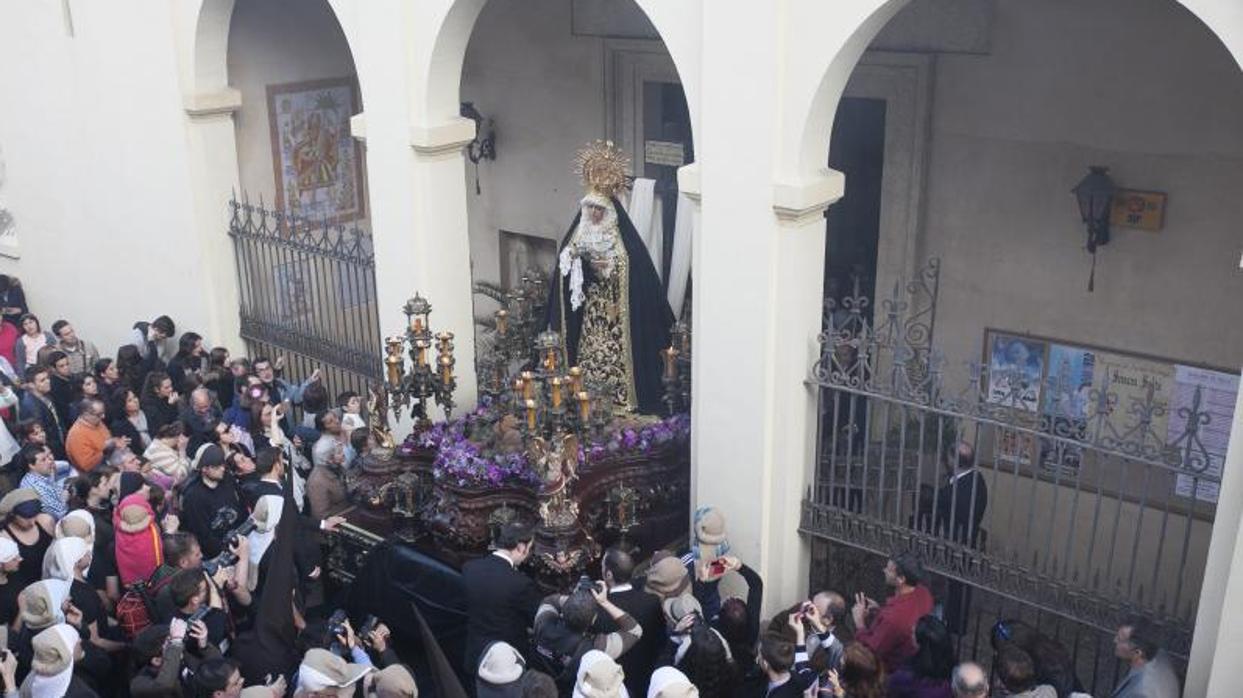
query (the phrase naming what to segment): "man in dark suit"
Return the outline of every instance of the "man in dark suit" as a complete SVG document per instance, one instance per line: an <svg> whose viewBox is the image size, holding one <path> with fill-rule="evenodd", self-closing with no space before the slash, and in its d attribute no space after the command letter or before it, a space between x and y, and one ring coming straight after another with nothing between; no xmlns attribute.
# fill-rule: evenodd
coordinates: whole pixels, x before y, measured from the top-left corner
<svg viewBox="0 0 1243 698"><path fill-rule="evenodd" d="M937 490L934 496L934 534L974 548L979 545L981 534L980 528L986 510L988 493L984 475L979 471L973 446L963 440L949 446L942 459L946 480ZM966 630L971 598L971 587L960 582L950 581L944 602L944 619L950 631L960 635Z"/></svg>
<svg viewBox="0 0 1243 698"><path fill-rule="evenodd" d="M495 550L490 554L467 562L461 567L468 612L468 629L464 659L467 676L476 676L481 652L491 642L504 641L525 655L529 654L528 631L532 626L541 598L535 582L517 569L530 556L533 546L533 528L526 524L512 521L502 527L495 541Z"/></svg>
<svg viewBox="0 0 1243 698"><path fill-rule="evenodd" d="M983 475L976 466L974 446L964 441L960 441L949 448L942 459L946 480L935 494L935 531L937 535L950 538L955 542L968 544L974 547L979 543L980 528L987 504L987 486Z"/></svg>
<svg viewBox="0 0 1243 698"><path fill-rule="evenodd" d="M631 616L642 629L642 635L637 644L619 658L618 662L624 671L627 690L631 696L646 696L651 673L655 667L657 655L667 639L660 598L639 588L634 588L631 583L635 564L630 554L615 547L607 549L602 558L602 578L608 588L608 597L611 602ZM616 622L605 614L600 614L595 628L596 632L612 632L618 630Z"/></svg>

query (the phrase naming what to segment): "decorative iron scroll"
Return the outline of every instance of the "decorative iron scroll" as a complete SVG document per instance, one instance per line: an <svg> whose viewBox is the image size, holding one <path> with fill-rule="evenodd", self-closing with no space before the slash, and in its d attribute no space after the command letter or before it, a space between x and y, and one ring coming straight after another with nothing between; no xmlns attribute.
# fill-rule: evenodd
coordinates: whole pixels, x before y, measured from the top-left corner
<svg viewBox="0 0 1243 698"><path fill-rule="evenodd" d="M1184 407L1170 411L1152 388L1124 400L1105 382L1084 390L1089 403L1072 419L1058 401L1078 389L1065 370L1047 371L1035 385L1020 367L993 370L983 361L963 361L965 373L948 373L945 358L934 345L941 264L932 258L909 283L899 281L878 305L858 291L826 301L820 355L811 369L810 383L823 389L818 471L802 510L800 532L886 555L900 549L919 552L930 571L1108 632L1129 614L1144 613L1163 629L1173 653L1186 655L1193 629L1202 551L1192 544L1192 525L1213 517L1214 504L1196 496L1201 486L1216 490L1222 465L1204 444L1212 418L1198 386ZM974 488L960 499L950 474L977 470L988 496L977 506ZM947 447L966 440L971 467L948 464ZM1191 496L1171 494L1178 477L1192 483ZM1103 482L1115 472L1118 488L1108 492ZM977 451L992 448L993 461L985 464ZM1032 409L1033 394L1054 398ZM1063 465L1062 452L1075 453L1073 465ZM1047 471L1043 452L1056 456ZM1026 512L1016 521L1014 509Z"/></svg>
<svg viewBox="0 0 1243 698"><path fill-rule="evenodd" d="M956 392L946 388L945 356L932 346L940 268L940 260L933 258L921 270L915 281L895 284L891 297L882 301L875 327L867 314L872 301L856 292L840 301L826 300L825 329L820 335L821 355L812 368L812 382L822 387L886 400L955 418L965 418L1046 439L1065 446L1083 448L1196 476L1202 482L1219 483L1221 477L1211 472L1212 458L1201 437L1212 418L1203 408L1200 388L1196 388L1191 407L1180 408L1176 416L1184 422L1179 438L1169 442L1152 427L1156 419L1167 415L1150 387L1144 398L1133 398L1130 405L1119 405L1119 395L1105 387L1091 389L1092 413L1083 426L1042 410L1033 415L1014 409L1024 400L1021 369L992 371L986 362L963 361L968 379L964 387ZM1056 395L1072 390L1068 376L1060 372L1047 378L1044 388ZM986 400L989 384L1005 384L1011 392L1000 399ZM1116 410L1125 409L1129 419L1122 427L1108 417Z"/></svg>

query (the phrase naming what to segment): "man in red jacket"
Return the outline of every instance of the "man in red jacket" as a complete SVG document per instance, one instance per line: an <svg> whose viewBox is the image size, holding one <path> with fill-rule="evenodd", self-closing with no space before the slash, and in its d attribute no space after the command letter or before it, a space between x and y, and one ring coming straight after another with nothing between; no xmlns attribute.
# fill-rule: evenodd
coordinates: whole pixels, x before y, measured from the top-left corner
<svg viewBox="0 0 1243 698"><path fill-rule="evenodd" d="M934 601L931 592L922 584L925 575L920 561L913 554L903 553L890 557L884 569L886 584L895 590L883 606L859 592L852 610L857 640L873 650L882 661L887 671L892 673L918 651L914 639L914 628L919 619L933 611Z"/></svg>

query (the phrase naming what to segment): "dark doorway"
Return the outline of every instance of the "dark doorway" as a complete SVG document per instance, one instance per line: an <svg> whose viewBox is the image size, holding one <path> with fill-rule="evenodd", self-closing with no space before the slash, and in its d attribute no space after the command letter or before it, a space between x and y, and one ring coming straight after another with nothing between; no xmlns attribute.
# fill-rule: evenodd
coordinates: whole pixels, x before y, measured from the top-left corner
<svg viewBox="0 0 1243 698"><path fill-rule="evenodd" d="M832 134L828 166L845 174L846 182L845 196L828 209L824 291L825 297L839 300L843 295L854 292L857 278L859 293L873 299L877 263L885 137L886 104L885 100L864 98L842 98L837 111Z"/></svg>
<svg viewBox="0 0 1243 698"><path fill-rule="evenodd" d="M642 135L644 146L651 142L679 144L682 150L682 157L658 162L649 157L644 164L645 176L656 180L655 193L661 204L663 230L667 232L663 239L661 257L656 263L666 290L668 286L674 239L672 234L676 219L678 198L677 171L681 164L694 162L694 153L689 112L682 86L675 82L645 81L643 85L643 112ZM673 308L675 316L681 316L682 308Z"/></svg>

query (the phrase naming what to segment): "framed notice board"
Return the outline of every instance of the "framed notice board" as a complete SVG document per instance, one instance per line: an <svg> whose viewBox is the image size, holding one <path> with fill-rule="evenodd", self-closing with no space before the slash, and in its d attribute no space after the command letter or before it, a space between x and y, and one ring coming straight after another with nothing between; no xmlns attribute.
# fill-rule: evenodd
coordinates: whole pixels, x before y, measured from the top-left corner
<svg viewBox="0 0 1243 698"><path fill-rule="evenodd" d="M1201 473L1214 479L1210 481L1184 474L1169 474L1175 497L1216 504L1239 385L1239 374L1209 366L1138 353L986 327L984 335L983 359L989 379L983 389L985 402L1008 408L1016 424L1050 426L1060 434L1092 434L1102 431L1110 435L1132 435L1152 443L1177 444L1184 435L1189 411L1198 398L1197 410L1209 418L1198 430L1198 441L1209 455L1209 466ZM1085 465L1084 449L1064 439L1047 439L1024 431L999 429L998 443L994 444L997 460L1064 480L1099 480L1099 474L1079 473ZM1132 407L1149 401L1156 405L1144 435L1134 433L1137 417ZM1101 389L1108 391L1110 400L1099 400Z"/></svg>

